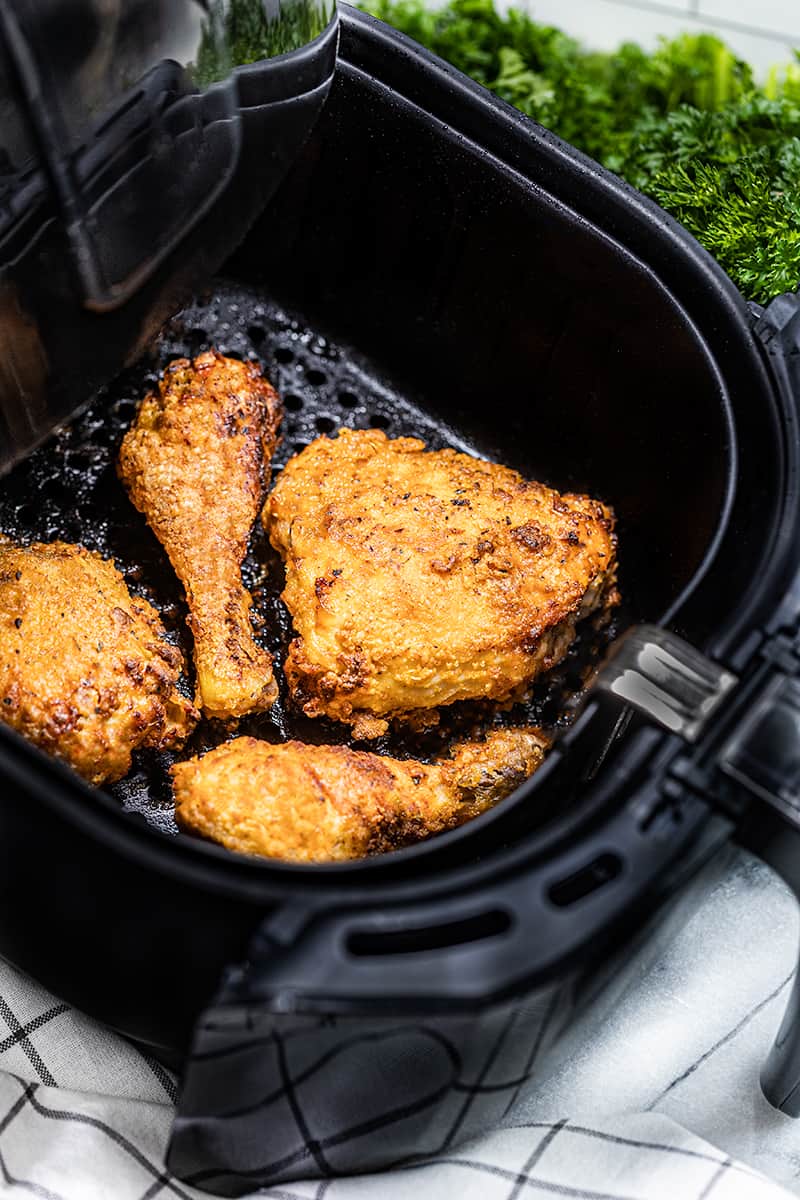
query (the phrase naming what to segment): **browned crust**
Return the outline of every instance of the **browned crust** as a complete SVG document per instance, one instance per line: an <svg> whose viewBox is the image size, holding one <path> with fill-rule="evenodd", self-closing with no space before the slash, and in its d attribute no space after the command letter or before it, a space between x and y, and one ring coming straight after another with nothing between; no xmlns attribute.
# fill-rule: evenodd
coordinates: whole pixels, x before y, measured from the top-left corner
<svg viewBox="0 0 800 1200"><path fill-rule="evenodd" d="M520 696L533 680L563 658L580 620L617 603L614 512L586 495L560 494L507 468L449 450L430 452L415 438L388 439L381 431L341 431L337 439L319 438L288 463L265 506L263 518L272 542L284 558L288 577L284 596L298 634L289 649L284 669L293 698L308 716L325 716L352 724L357 737L381 736L391 720L436 722L438 707L471 698L502 702Z"/></svg>
<svg viewBox="0 0 800 1200"><path fill-rule="evenodd" d="M172 768L177 820L180 827L242 853L305 862L342 861L394 850L465 822L506 796L535 771L542 762L547 742L538 729L493 731L484 741L455 746L451 758L431 764L382 756L341 746L315 746L293 741L276 745L243 736Z"/></svg>
<svg viewBox="0 0 800 1200"><path fill-rule="evenodd" d="M176 687L184 664L180 652L170 644L156 610L143 599L132 597L114 564L80 546L60 542L19 547L5 540L0 543L0 718L44 750L66 761L95 786L122 778L130 768L132 751L144 747L164 749L182 746L200 715Z"/></svg>
<svg viewBox="0 0 800 1200"><path fill-rule="evenodd" d="M279 397L254 363L243 363L210 350L194 360L178 359L166 369L156 391L146 396L121 448L117 467L133 503L145 516L167 552L185 591L190 610L189 624L194 637L197 678L196 704L209 716L230 720L269 707L278 696L270 657L254 640L250 614L252 599L241 579L241 568L253 524L263 501L269 464L277 443L282 410Z"/></svg>

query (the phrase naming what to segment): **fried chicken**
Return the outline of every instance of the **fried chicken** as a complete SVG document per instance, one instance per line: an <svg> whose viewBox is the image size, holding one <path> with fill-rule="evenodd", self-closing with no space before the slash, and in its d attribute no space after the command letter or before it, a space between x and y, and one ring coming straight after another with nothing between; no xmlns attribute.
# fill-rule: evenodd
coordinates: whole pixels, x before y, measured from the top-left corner
<svg viewBox="0 0 800 1200"><path fill-rule="evenodd" d="M504 701L520 698L535 677L563 658L579 620L616 602L614 516L609 508L587 496L561 494L510 469L448 449L431 452L417 438L388 439L383 432L342 430L335 439L320 437L288 462L266 504L263 518L273 545L286 561L285 599L298 636L292 643L284 667L293 697L306 713L351 723L358 738L380 736L391 719L435 723L437 707L468 699Z"/></svg>
<svg viewBox="0 0 800 1200"><path fill-rule="evenodd" d="M277 745L241 736L198 758L172 766L178 825L240 853L303 862L343 861L396 849L469 820L514 790L540 766L548 742L538 729L512 729L492 732L484 742L465 743L454 748L450 759L429 765L413 760L399 760L339 745L313 746L294 741Z"/></svg>
<svg viewBox="0 0 800 1200"><path fill-rule="evenodd" d="M134 504L145 516L168 555L187 595L197 677L196 703L209 716L227 720L270 707L277 695L270 656L255 643L250 618L251 596L242 583L241 568L253 524L263 501L267 468L276 445L282 406L276 393L254 364L227 358L211 350L194 360L180 359L169 365L157 390L146 397L121 447L118 470Z"/></svg>
<svg viewBox="0 0 800 1200"><path fill-rule="evenodd" d="M200 715L176 687L184 663L181 654L168 641L157 611L143 599L132 597L114 564L80 546L59 542L21 547L5 539L0 540L0 719L40 747L67 762L90 783L97 785L121 778L130 769L132 752L141 747L180 747Z"/></svg>

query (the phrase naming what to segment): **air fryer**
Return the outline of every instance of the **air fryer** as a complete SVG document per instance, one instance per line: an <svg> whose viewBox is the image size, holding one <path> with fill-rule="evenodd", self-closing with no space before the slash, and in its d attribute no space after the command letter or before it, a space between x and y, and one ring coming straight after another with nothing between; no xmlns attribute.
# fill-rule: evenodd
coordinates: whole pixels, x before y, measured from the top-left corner
<svg viewBox="0 0 800 1200"><path fill-rule="evenodd" d="M463 827L401 851L344 865L303 866L240 857L175 831L161 763L143 759L115 795L90 790L71 772L0 726L0 950L56 993L179 1067L183 1084L167 1163L182 1180L230 1196L284 1180L375 1170L444 1151L503 1117L571 1016L576 988L650 918L711 852L736 837L800 888L797 803L800 582L798 578L798 302L792 295L759 310L746 301L688 234L646 198L379 22L344 8L338 68L328 101L302 152L239 250L136 362L98 395L69 428L25 457L3 482L1 527L22 537L77 539L116 557L134 590L151 591L178 630L185 614L158 549L114 478L113 455L139 396L169 358L208 347L261 360L286 400L283 455L344 424L466 447L549 483L598 494L617 509L624 613L611 656L539 772L493 810ZM800 1112L796 993L763 1078L768 1098L788 1113ZM288 635L272 564L261 599L275 648ZM287 736L299 719L281 704L267 736Z"/></svg>

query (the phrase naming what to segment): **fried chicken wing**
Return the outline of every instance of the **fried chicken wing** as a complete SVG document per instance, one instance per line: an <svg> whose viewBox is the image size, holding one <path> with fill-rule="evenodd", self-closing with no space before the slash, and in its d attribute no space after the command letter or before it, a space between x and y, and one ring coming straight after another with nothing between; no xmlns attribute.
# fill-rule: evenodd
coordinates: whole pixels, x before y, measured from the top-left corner
<svg viewBox="0 0 800 1200"><path fill-rule="evenodd" d="M276 393L255 365L227 358L211 350L193 361L178 359L167 368L157 390L146 397L121 447L118 470L134 504L145 516L166 551L187 595L197 677L196 703L209 716L225 719L268 708L278 696L270 657L254 640L250 618L251 596L242 583L241 569L250 533L264 498L266 471L276 444L282 406Z"/></svg>
<svg viewBox="0 0 800 1200"><path fill-rule="evenodd" d="M383 432L342 430L335 439L319 438L288 462L266 504L263 518L273 544L286 561L286 586L283 594L298 636L291 644L284 668L295 700L310 717L323 715L352 724L357 738L380 736L391 718L435 721L437 707L468 699L503 701L519 697L534 678L564 657L579 619L616 601L614 516L604 504L583 495L563 495L510 469L448 449L431 452L417 438L388 439Z"/></svg>
<svg viewBox="0 0 800 1200"><path fill-rule="evenodd" d="M165 630L155 609L143 599L132 597L114 564L80 546L59 542L21 547L5 539L0 540L0 719L43 749L71 764L88 782L97 785L121 778L130 769L132 752L141 747L165 748L181 746L200 715L176 687L184 663L180 652L167 642Z"/></svg>
<svg viewBox="0 0 800 1200"><path fill-rule="evenodd" d="M399 760L338 745L316 746L293 741L277 745L241 736L198 758L172 766L178 825L241 853L304 862L347 860L396 849L465 822L510 793L536 770L544 758L547 739L535 728L491 732L485 742L465 743L453 749L451 758L431 765L412 760Z"/></svg>

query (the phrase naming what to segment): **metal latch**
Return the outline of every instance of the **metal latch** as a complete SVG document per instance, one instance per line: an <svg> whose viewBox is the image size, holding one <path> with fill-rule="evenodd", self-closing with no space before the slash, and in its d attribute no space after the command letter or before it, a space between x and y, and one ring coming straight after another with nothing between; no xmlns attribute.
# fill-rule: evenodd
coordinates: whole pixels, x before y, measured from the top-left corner
<svg viewBox="0 0 800 1200"><path fill-rule="evenodd" d="M679 637L656 626L644 625L632 628L614 646L593 687L613 695L661 727L694 744L707 729L710 721L739 681L735 675L712 661ZM714 767L753 795L777 809L793 825L800 828L800 682L780 669L744 692L729 733L714 757Z"/></svg>
<svg viewBox="0 0 800 1200"><path fill-rule="evenodd" d="M689 742L695 742L712 716L738 682L737 676L709 659L680 637L655 625L643 624L629 630L616 642L592 687L610 693L662 727Z"/></svg>

